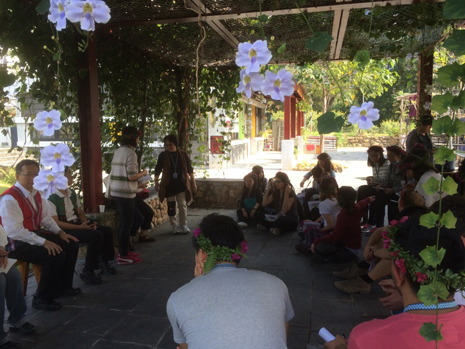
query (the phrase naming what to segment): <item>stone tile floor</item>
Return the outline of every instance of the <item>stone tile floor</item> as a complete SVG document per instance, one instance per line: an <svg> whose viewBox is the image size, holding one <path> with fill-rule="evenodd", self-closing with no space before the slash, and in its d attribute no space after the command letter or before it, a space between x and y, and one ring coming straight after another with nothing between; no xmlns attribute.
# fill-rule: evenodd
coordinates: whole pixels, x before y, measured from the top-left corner
<svg viewBox="0 0 465 349"><path fill-rule="evenodd" d="M76 276L74 285L83 288L83 293L73 298L63 298L64 308L56 312L37 311L30 307L31 299L36 287L34 277L30 278L27 296L28 308L27 319L37 327L37 334L28 337L11 333L12 339L21 343L23 348L68 348L125 348L155 348L172 349L176 348L165 309L167 300L172 292L193 278L194 252L191 243L191 235L171 235L169 226L165 223L151 232L157 241L151 244L135 244L144 262L134 266L117 266L118 274L114 276L104 276L104 283L97 286L86 285ZM279 277L287 284L296 316L290 323L288 347L294 349L322 348L323 341L318 337L318 330L323 326L334 333L344 333L347 337L355 325L368 320L388 316L389 312L380 305L378 298L383 295L381 289L375 284L370 295L346 295L335 288L333 284L337 279L330 272L346 268L349 264L331 265L316 265L294 250L294 245L300 241L296 233L289 233L278 237L249 227L245 232L250 243L249 258L242 261L240 266L264 271ZM198 224L203 216L214 211L203 209L188 209L190 229ZM234 216L235 210L219 209L219 213ZM76 270L80 270L83 261L79 260Z"/></svg>

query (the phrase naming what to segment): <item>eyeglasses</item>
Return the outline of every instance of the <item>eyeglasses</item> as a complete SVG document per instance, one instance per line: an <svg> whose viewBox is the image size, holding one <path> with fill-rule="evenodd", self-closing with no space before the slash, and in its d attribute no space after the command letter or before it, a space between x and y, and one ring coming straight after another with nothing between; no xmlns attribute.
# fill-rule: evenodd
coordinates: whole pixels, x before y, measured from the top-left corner
<svg viewBox="0 0 465 349"><path fill-rule="evenodd" d="M27 173L22 173L18 174L26 177L34 177L38 176L39 172L29 173L31 172L25 172Z"/></svg>

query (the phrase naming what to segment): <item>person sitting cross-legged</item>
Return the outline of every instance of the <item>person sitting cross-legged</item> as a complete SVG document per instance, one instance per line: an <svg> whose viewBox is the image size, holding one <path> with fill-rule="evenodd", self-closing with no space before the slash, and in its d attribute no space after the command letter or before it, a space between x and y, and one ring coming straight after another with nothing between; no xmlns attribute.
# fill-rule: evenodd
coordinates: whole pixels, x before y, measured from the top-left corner
<svg viewBox="0 0 465 349"><path fill-rule="evenodd" d="M99 225L88 220L81 206L80 199L72 189L68 188L64 190L60 190L48 197L51 215L60 228L78 239L82 243L87 243L87 253L85 265L80 274L80 278L88 284L100 284L102 280L101 276L95 275L95 271L100 267L103 271L111 275L116 274L116 269L109 265L109 261L113 260L115 253L113 241L113 231L110 227ZM74 181L69 167L65 167L65 175L68 180L68 186Z"/></svg>
<svg viewBox="0 0 465 349"><path fill-rule="evenodd" d="M325 347L330 349L341 348L361 349L370 348L384 349L401 348L437 348L434 340L428 342L420 333L424 331L420 330L425 323L433 323L435 329L437 323L443 337L438 343L440 348L463 348L465 341L465 308L454 301L454 293L457 289L465 290L465 279L463 274L465 267L465 249L457 229L447 229L443 226L438 233L438 227L429 228L422 226L419 217L409 219L403 224L390 231L388 235L388 251L392 253L391 268L393 279L396 287L402 295L404 312L381 320L377 319L360 324L352 330L348 342L343 337L338 335L335 340L325 343ZM424 263L420 255L425 248L437 245L439 250L444 249L444 255L436 269ZM420 287L425 287L439 281L435 288L441 290L441 297L431 291L432 305L426 305L420 299L419 293ZM435 274L437 279L432 279ZM435 301L437 296L438 306Z"/></svg>
<svg viewBox="0 0 465 349"><path fill-rule="evenodd" d="M22 290L22 281L21 276L17 268L13 266L9 266L8 255L4 246L9 242L4 228L0 225L0 318L4 320L5 310L5 301L9 313L8 320L10 332L18 332L27 335L33 334L36 330L35 326L27 322L25 315L27 308L26 302ZM8 332L5 332L2 325L0 328L0 349L8 349L21 348L20 344L9 340ZM11 268L5 273L4 271L7 267Z"/></svg>
<svg viewBox="0 0 465 349"><path fill-rule="evenodd" d="M17 181L15 185L5 191L0 198L0 211L1 223L5 229L9 241L6 247L10 257L16 259L36 264L43 265L41 276L37 289L32 301L32 308L43 310L57 310L61 308L62 304L53 300L63 295L74 296L82 291L78 288L73 288L74 271L79 248L78 239L66 233L58 226L49 213L49 206L46 200L33 188L34 178L39 174L39 166L37 162L27 159L19 162L15 167Z"/></svg>
<svg viewBox="0 0 465 349"><path fill-rule="evenodd" d="M247 251L247 241L240 227L231 217L212 214L205 217L198 228L193 231L193 243L195 250L195 258L194 279L171 294L167 304L167 314L173 329L174 339L181 349L192 348L213 349L260 348L275 349L287 347L288 322L293 318L294 313L286 285L276 277L260 271L238 268L238 264Z"/></svg>

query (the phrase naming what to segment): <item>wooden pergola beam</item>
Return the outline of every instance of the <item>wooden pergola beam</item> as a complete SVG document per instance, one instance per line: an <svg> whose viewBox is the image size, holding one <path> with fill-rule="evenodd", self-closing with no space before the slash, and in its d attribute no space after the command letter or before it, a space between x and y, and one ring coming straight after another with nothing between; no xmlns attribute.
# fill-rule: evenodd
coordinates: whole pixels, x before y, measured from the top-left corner
<svg viewBox="0 0 465 349"><path fill-rule="evenodd" d="M421 3L434 3L443 2L446 0L385 0L383 1L369 1L358 3L337 3L332 5L318 6L307 6L299 8L295 8L276 10L263 11L260 13L259 11L253 11L240 13L222 14L212 14L203 12L201 19L203 21L215 21L248 18L257 18L260 14L264 14L269 16L290 15L299 14L301 10L304 13L312 13L333 11L342 10L347 10L389 6L396 6L409 5ZM178 23L196 22L199 20L198 16L193 16L191 17L163 18L145 21L136 21L114 22L99 26L99 29L118 28L140 26L150 26L159 24ZM194 2L188 1L194 4Z"/></svg>

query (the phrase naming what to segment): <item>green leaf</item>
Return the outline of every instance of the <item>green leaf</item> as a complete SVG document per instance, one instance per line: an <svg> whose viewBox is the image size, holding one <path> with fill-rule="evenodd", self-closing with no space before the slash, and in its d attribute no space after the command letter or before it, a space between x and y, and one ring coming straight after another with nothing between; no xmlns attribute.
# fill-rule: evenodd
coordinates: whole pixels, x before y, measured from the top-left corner
<svg viewBox="0 0 465 349"><path fill-rule="evenodd" d="M458 183L456 183L452 177L447 177L443 182L441 190L445 192L449 195L452 195L457 193Z"/></svg>
<svg viewBox="0 0 465 349"><path fill-rule="evenodd" d="M326 112L326 113L320 116L317 121L318 123L317 128L319 133L322 134L327 134L333 132L340 132L341 129L344 124L344 118L340 116L338 117L337 118L333 112Z"/></svg>
<svg viewBox="0 0 465 349"><path fill-rule="evenodd" d="M354 61L358 63L359 66L362 70L369 64L370 60L370 52L367 50L361 50L357 52L354 58Z"/></svg>
<svg viewBox="0 0 465 349"><path fill-rule="evenodd" d="M429 285L420 285L420 289L418 293L417 294L418 299L427 306L429 305L436 304L437 302L437 298L435 295L435 290L432 284L427 284Z"/></svg>
<svg viewBox="0 0 465 349"><path fill-rule="evenodd" d="M451 118L447 116L444 117L436 119L433 120L432 129L433 133L437 135L441 135L444 133L448 134L447 132L451 127L453 123Z"/></svg>
<svg viewBox="0 0 465 349"><path fill-rule="evenodd" d="M446 87L451 87L459 85L460 81L458 80L465 77L465 65L461 65L456 62L452 63L454 64L447 65L438 69L437 77L436 82Z"/></svg>
<svg viewBox="0 0 465 349"><path fill-rule="evenodd" d="M443 15L444 19L460 19L465 18L465 8L463 0L446 0L444 6L443 11Z"/></svg>
<svg viewBox="0 0 465 349"><path fill-rule="evenodd" d="M13 84L14 84L16 78L15 75L9 74L8 73L6 67L2 67L0 70L0 88L2 88L10 86Z"/></svg>
<svg viewBox="0 0 465 349"><path fill-rule="evenodd" d="M439 95L433 96L432 100L431 109L436 111L440 114L442 114L448 111L448 108L452 102L452 101L454 97L450 92L447 92L443 95Z"/></svg>
<svg viewBox="0 0 465 349"><path fill-rule="evenodd" d="M279 54L285 51L286 49L286 43L284 43L278 48L277 53Z"/></svg>
<svg viewBox="0 0 465 349"><path fill-rule="evenodd" d="M53 56L53 61L57 61L58 60L61 58L61 54L60 52L56 52Z"/></svg>
<svg viewBox="0 0 465 349"><path fill-rule="evenodd" d="M454 110L458 111L458 109L463 108L465 108L465 92L463 89L459 94L459 95L454 97L451 103L450 107Z"/></svg>
<svg viewBox="0 0 465 349"><path fill-rule="evenodd" d="M441 224L447 228L448 229L454 229L456 226L457 219L450 210L443 214L440 220Z"/></svg>
<svg viewBox="0 0 465 349"><path fill-rule="evenodd" d="M319 31L314 34L311 38L306 41L306 48L319 53L324 53L329 44L333 39L333 37L327 32L323 32Z"/></svg>
<svg viewBox="0 0 465 349"><path fill-rule="evenodd" d="M46 14L49 10L50 6L50 0L41 0L41 2L37 5L36 10L37 13L41 15L42 15Z"/></svg>
<svg viewBox="0 0 465 349"><path fill-rule="evenodd" d="M451 161L455 159L455 154L453 150L443 146L441 146L436 152L433 157L435 161L435 163L440 164L447 160L447 161Z"/></svg>
<svg viewBox="0 0 465 349"><path fill-rule="evenodd" d="M465 134L465 122L462 122L460 119L456 118L453 123L445 133L448 135L452 136L455 135L460 136L464 134ZM465 96L465 92L463 91L460 93L464 92L464 96ZM457 98L456 96L454 99Z"/></svg>
<svg viewBox="0 0 465 349"><path fill-rule="evenodd" d="M429 195L433 195L437 193L438 192L440 183L439 180L433 177L430 177L427 181L427 182L423 184L423 189L424 189L426 194Z"/></svg>
<svg viewBox="0 0 465 349"><path fill-rule="evenodd" d="M429 322L427 323L423 323L419 331L420 335L428 342L433 341L439 341L443 340L443 337L440 331L441 331L442 323L437 332L436 328L436 324L432 323L433 322Z"/></svg>
<svg viewBox="0 0 465 349"><path fill-rule="evenodd" d="M439 215L432 212L430 212L430 213L422 215L420 218L420 225L425 227L427 228L431 228L435 227L437 221L439 217Z"/></svg>
<svg viewBox="0 0 465 349"><path fill-rule="evenodd" d="M450 294L449 290L447 288L446 284L440 281L436 280L435 287L436 285L436 293L439 297L440 298L446 301ZM440 249L443 250L445 255L445 249Z"/></svg>
<svg viewBox="0 0 465 349"><path fill-rule="evenodd" d="M422 250L419 254L421 258L422 258L426 265L432 266L434 268L441 263L441 262L444 257L446 249L442 248L440 250L436 251L436 246L427 246L426 248Z"/></svg>
<svg viewBox="0 0 465 349"><path fill-rule="evenodd" d="M458 56L465 55L465 45L463 44L465 41L465 30L461 30L455 29L453 33L445 40L443 46L448 50L454 52L456 56Z"/></svg>
<svg viewBox="0 0 465 349"><path fill-rule="evenodd" d="M260 22L265 23L269 21L269 17L267 15L263 14L261 14L258 18Z"/></svg>

